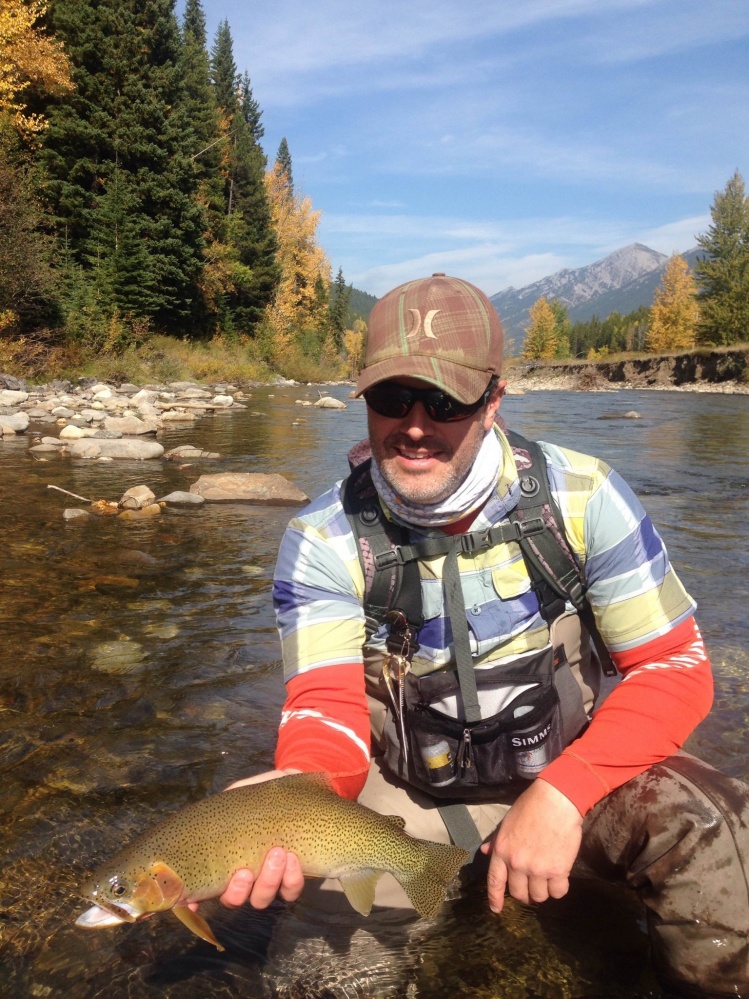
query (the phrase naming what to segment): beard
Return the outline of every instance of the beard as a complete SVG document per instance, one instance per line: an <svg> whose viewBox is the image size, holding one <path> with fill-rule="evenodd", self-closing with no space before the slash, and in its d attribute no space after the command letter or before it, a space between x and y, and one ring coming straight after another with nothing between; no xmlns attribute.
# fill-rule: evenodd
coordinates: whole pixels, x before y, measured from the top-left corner
<svg viewBox="0 0 749 999"><path fill-rule="evenodd" d="M431 505L443 502L455 492L466 478L477 457L483 441L483 428L476 425L456 447L441 436L435 435L423 438L416 444L405 434L395 431L380 441L371 438L372 453L383 477L389 486L407 503L419 505ZM423 468L419 467L420 460L419 455L425 456ZM409 461L404 461L404 456L410 456Z"/></svg>

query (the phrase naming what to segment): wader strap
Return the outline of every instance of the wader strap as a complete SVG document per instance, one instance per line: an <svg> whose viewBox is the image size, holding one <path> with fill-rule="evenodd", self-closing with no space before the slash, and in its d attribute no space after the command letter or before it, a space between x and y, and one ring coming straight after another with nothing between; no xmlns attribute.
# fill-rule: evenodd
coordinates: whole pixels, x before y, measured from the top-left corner
<svg viewBox="0 0 749 999"><path fill-rule="evenodd" d="M454 844L468 851L473 859L483 841L466 805L461 802L437 805L439 812Z"/></svg>
<svg viewBox="0 0 749 999"><path fill-rule="evenodd" d="M470 724L479 722L481 718L474 667L470 650L470 642L464 601L457 558L458 545L454 544L445 560L443 573L449 619L451 624L454 652L456 660L457 672L463 703L464 719Z"/></svg>

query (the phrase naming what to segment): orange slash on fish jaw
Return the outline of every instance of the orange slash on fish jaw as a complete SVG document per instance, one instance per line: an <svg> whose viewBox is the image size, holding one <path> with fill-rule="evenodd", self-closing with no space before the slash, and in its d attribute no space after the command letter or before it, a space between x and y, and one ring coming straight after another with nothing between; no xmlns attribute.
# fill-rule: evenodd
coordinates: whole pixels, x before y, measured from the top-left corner
<svg viewBox="0 0 749 999"><path fill-rule="evenodd" d="M104 928L126 923L134 923L156 912L168 910L175 906L183 894L184 888L183 882L173 870L166 864L160 862L152 865L138 880L128 898L118 898L117 901L104 897L105 889L98 889L88 898L95 897L97 903L75 920L77 925L84 928ZM116 894L117 885L112 885L108 890Z"/></svg>

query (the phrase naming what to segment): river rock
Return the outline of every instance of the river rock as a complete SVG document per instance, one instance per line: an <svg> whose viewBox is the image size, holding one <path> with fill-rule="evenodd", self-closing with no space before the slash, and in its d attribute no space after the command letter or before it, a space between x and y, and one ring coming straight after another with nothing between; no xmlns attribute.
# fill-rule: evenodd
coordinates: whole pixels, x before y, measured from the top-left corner
<svg viewBox="0 0 749 999"><path fill-rule="evenodd" d="M70 440L79 440L85 438L90 438L94 436L96 432L94 429L87 427L82 427L71 424L62 428L60 432L60 439L65 441Z"/></svg>
<svg viewBox="0 0 749 999"><path fill-rule="evenodd" d="M211 401L212 405L221 408L228 408L232 406L234 402L232 395L215 395Z"/></svg>
<svg viewBox="0 0 749 999"><path fill-rule="evenodd" d="M181 445L165 453L165 459L172 461L176 461L200 459L218 459L222 456L218 453L205 451L194 445L189 444L187 445Z"/></svg>
<svg viewBox="0 0 749 999"><path fill-rule="evenodd" d="M152 419L142 420L134 416L126 416L122 417L107 417L104 421L104 429L116 431L129 436L136 436L146 434L154 433L158 430L157 422Z"/></svg>
<svg viewBox="0 0 749 999"><path fill-rule="evenodd" d="M203 496L207 502L248 502L266 505L300 505L309 502L309 498L292 483L279 474L253 473L226 473L203 475L190 486L190 492Z"/></svg>
<svg viewBox="0 0 749 999"><path fill-rule="evenodd" d="M197 418L197 414L183 410L169 410L164 412L160 415L160 419L164 422L194 422Z"/></svg>
<svg viewBox="0 0 749 999"><path fill-rule="evenodd" d="M62 512L63 519L69 522L77 521L82 523L88 520L90 520L92 515L86 510L81 508L67 508Z"/></svg>
<svg viewBox="0 0 749 999"><path fill-rule="evenodd" d="M191 493L183 491L174 491L163 497L158 500L159 503L164 503L170 506L201 506L206 502L205 497L196 493Z"/></svg>
<svg viewBox="0 0 749 999"><path fill-rule="evenodd" d="M193 385L192 385L183 389L178 389L178 394L181 399L189 400L198 399L211 399L211 392Z"/></svg>
<svg viewBox="0 0 749 999"><path fill-rule="evenodd" d="M29 427L29 418L26 412L0 416L0 423L5 428L11 429L15 432L23 432Z"/></svg>
<svg viewBox="0 0 749 999"><path fill-rule="evenodd" d="M8 389L0 390L0 406L16 406L27 401L29 397L29 393L25 391L16 391Z"/></svg>
<svg viewBox="0 0 749 999"><path fill-rule="evenodd" d="M85 419L89 423L104 421L106 414L102 405L98 403L94 403L92 408L85 408L81 410L79 415Z"/></svg>
<svg viewBox="0 0 749 999"><path fill-rule="evenodd" d="M48 443L41 442L43 443L29 447L29 451L35 454L56 453L60 451L59 441L58 446Z"/></svg>
<svg viewBox="0 0 749 999"><path fill-rule="evenodd" d="M124 493L119 502L119 506L124 510L139 510L152 504L155 499L155 495L147 485L140 485L129 489Z"/></svg>
<svg viewBox="0 0 749 999"><path fill-rule="evenodd" d="M16 391L24 391L24 385L21 380L11 375L3 373L4 374L0 374L0 389Z"/></svg>
<svg viewBox="0 0 749 999"><path fill-rule="evenodd" d="M599 420L635 419L640 419L641 417L639 413L635 411L629 411L625 413L614 412L602 414L596 418Z"/></svg>
<svg viewBox="0 0 749 999"><path fill-rule="evenodd" d="M329 409L344 410L347 408L346 404L339 400L329 396L324 396L316 401L313 406L316 408L322 408Z"/></svg>
<svg viewBox="0 0 749 999"><path fill-rule="evenodd" d="M164 454L164 447L157 442L128 439L117 439L113 440L101 439L97 437L75 441L67 449L68 454L76 458L116 458L141 460L159 458Z"/></svg>
<svg viewBox="0 0 749 999"><path fill-rule="evenodd" d="M53 416L63 419L72 419L76 414L76 412L67 406L62 405L54 408L51 412Z"/></svg>

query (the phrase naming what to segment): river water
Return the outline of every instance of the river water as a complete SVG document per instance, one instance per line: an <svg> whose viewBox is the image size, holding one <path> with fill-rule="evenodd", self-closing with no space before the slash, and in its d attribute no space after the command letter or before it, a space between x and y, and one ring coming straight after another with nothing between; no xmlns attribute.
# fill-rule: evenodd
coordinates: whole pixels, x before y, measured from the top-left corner
<svg viewBox="0 0 749 999"><path fill-rule="evenodd" d="M312 497L346 473L346 449L365 435L365 406L352 400L345 412L300 408L294 400L318 397L316 388L256 389L245 411L220 412L190 428L170 429L159 438L167 449L189 442L223 457L184 468L167 461L97 463L31 459L27 439L0 442L0 550L2 557L0 624L0 811L4 849L0 877L0 995L10 997L262 997L265 948L277 913L230 912L211 902L203 909L217 933L231 944L223 955L196 939L168 914L118 929L87 933L72 924L85 905L75 895L84 873L162 815L271 765L283 686L269 590L281 533L293 509L214 504L139 523L99 517L83 524L64 522L61 511L76 502L47 487L52 484L92 499L117 500L126 489L145 482L157 496L188 487L203 471L279 471ZM519 432L600 455L622 472L642 498L666 540L673 564L699 605L698 617L716 672L716 705L687 747L734 776L749 778L749 551L749 400L741 395L624 391L605 393L536 392L504 399L502 415ZM419 947L414 996L501 999L630 999L661 996L649 965L640 908L624 893L579 881L566 899L528 910L510 902L501 918L491 917L481 887L446 907L439 929ZM632 411L640 412L640 420L603 418ZM368 995L354 982L340 995ZM345 400L348 388L331 390Z"/></svg>

